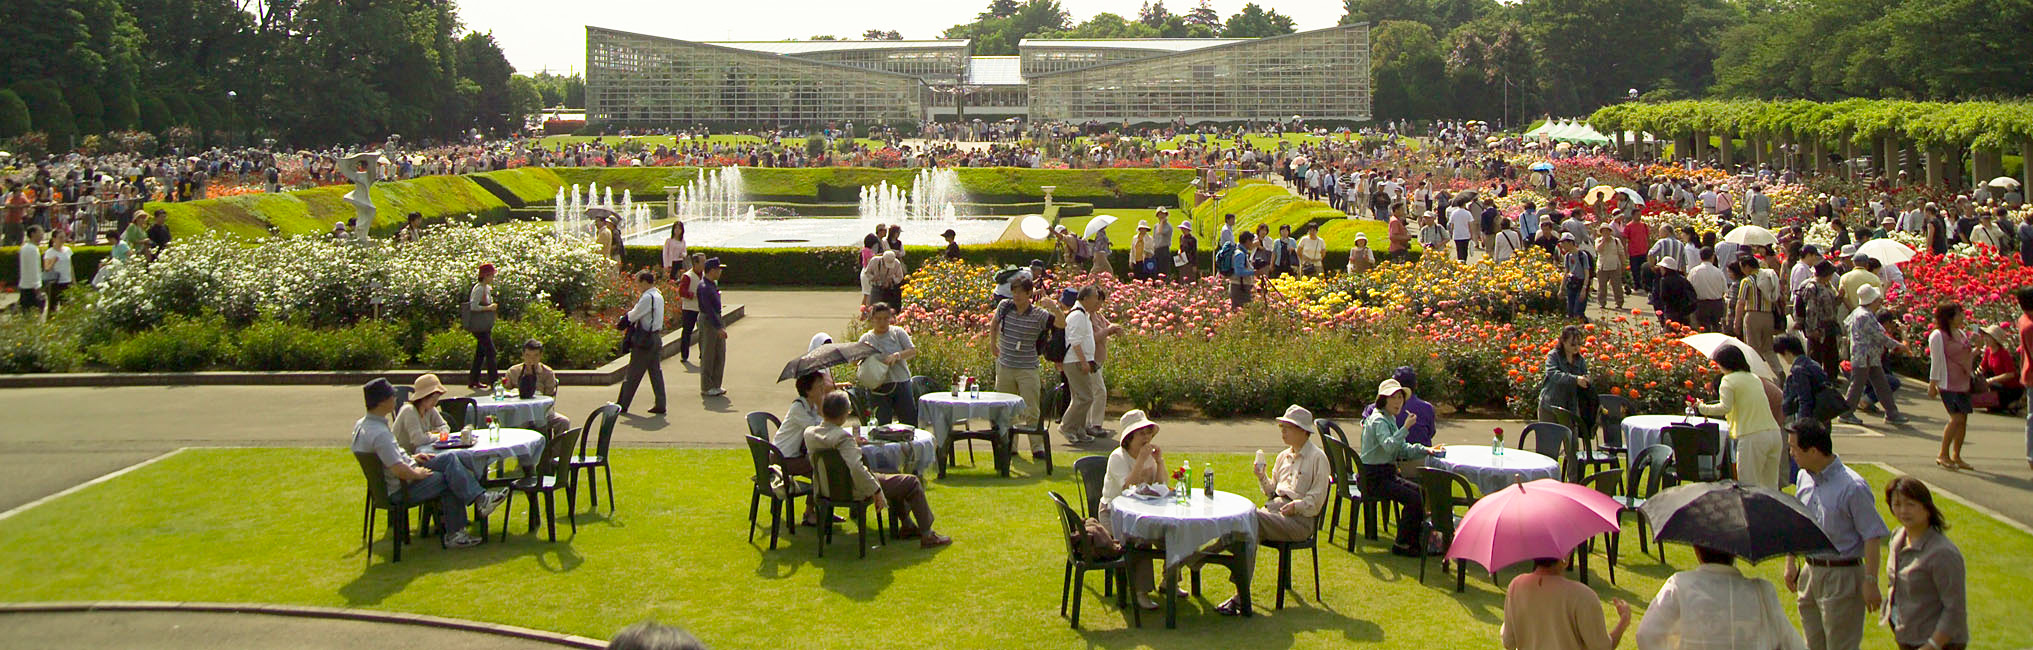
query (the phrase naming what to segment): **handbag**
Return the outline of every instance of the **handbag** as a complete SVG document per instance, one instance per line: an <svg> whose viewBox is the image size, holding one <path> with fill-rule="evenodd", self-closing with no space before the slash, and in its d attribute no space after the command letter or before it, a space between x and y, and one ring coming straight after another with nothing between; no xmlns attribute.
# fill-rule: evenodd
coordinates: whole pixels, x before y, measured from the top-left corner
<svg viewBox="0 0 2033 650"><path fill-rule="evenodd" d="M1825 385L1814 395L1813 414L1817 420L1828 421L1847 413L1851 410L1845 394L1837 390L1832 385Z"/></svg>
<svg viewBox="0 0 2033 650"><path fill-rule="evenodd" d="M465 331L477 333L491 331L495 325L497 312L476 310L476 306L470 300L462 305L462 324Z"/></svg>
<svg viewBox="0 0 2033 650"><path fill-rule="evenodd" d="M1111 533L1094 518L1086 518L1081 529L1070 533L1075 549L1082 559L1090 561L1104 561L1116 559L1123 555L1124 547Z"/></svg>

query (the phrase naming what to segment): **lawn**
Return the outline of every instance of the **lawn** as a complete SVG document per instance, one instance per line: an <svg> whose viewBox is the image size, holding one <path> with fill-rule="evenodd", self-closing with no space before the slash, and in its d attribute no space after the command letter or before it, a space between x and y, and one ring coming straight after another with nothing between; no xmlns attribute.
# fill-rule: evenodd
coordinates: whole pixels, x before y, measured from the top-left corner
<svg viewBox="0 0 2033 650"><path fill-rule="evenodd" d="M933 643L952 648L1194 647L1311 648L1346 647L1496 647L1502 595L1484 575L1472 573L1467 594L1456 595L1437 572L1419 584L1417 561L1389 556L1381 542L1360 542L1354 554L1333 546L1320 551L1325 603L1311 602L1312 582L1302 556L1295 582L1307 597L1272 611L1275 553L1260 554L1254 592L1260 617L1247 622L1216 617L1210 608L1230 592L1221 568L1209 571L1207 598L1182 601L1179 630L1164 630L1156 617L1137 631L1091 586L1080 630L1070 630L1055 609L1063 547L1045 493L1076 494L1065 459L1054 477L1025 476L1039 466L1020 462L1016 479L964 468L929 490L941 530L959 541L932 553L896 543L856 560L851 535L836 539L826 558L816 559L809 529L773 552L745 539L748 460L737 450L622 449L618 454L619 511L581 514L577 536L561 524L558 544L527 535L518 521L507 542L447 552L426 541L411 547L400 565L387 562L388 545L378 530L372 558L359 547L360 474L343 450L195 449L0 522L0 553L15 559L0 568L0 590L11 600L200 600L343 606L426 613L602 637L648 616L686 626L714 647L885 648ZM1971 625L1983 644L2033 635L2033 623L2016 611L2033 584L2022 564L2033 552L2033 539L1955 503L1944 504L1954 537L1969 554ZM1642 606L1672 569L1627 550L1613 588L1595 566L1597 588ZM1245 483L1248 455L1188 455L1188 461L1217 463L1218 481L1232 491ZM1892 648L1888 631L1869 630L1866 648ZM1692 552L1676 546L1670 557L1681 568L1692 564ZM1754 572L1776 578L1781 563L1768 561ZM1886 473L1864 469L1873 485L1884 485Z"/></svg>
<svg viewBox="0 0 2033 650"><path fill-rule="evenodd" d="M677 142L676 136L634 136L630 138L615 135L599 136L556 135L542 137L539 142L542 147L555 149L560 146L590 142L597 138L606 143L613 143L628 139L638 141L651 148L660 145L672 145ZM706 141L711 144L754 144L764 142L763 137L751 135L731 135L724 134L708 136ZM806 138L781 138L784 146L801 150L805 145ZM883 141L866 138L856 138L857 143L873 148L880 148L886 145ZM696 144L698 139L688 139L687 143Z"/></svg>

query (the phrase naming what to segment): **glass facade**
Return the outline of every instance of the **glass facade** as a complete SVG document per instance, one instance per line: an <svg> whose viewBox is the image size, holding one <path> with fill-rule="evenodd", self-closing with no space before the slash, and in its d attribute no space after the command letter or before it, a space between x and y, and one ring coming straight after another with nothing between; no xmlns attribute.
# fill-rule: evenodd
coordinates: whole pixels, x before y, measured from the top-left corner
<svg viewBox="0 0 2033 650"><path fill-rule="evenodd" d="M660 127L715 124L808 126L850 120L865 123L911 122L922 118L924 82L915 77L777 55L588 27L587 103L589 121L621 127Z"/></svg>
<svg viewBox="0 0 2033 650"><path fill-rule="evenodd" d="M814 126L832 122L899 123L959 116L952 92L956 84L968 83L967 112L1023 116L1040 121L1162 122L1180 118L1193 122L1281 119L1297 114L1311 120L1366 121L1371 117L1369 26L1357 24L1263 39L1221 41L1074 41L1025 43L1020 57L967 57L967 43L956 41L830 44L784 42L712 44L657 37L595 27L587 27L587 81L588 121L624 128L679 127L701 124L749 127Z"/></svg>
<svg viewBox="0 0 2033 650"><path fill-rule="evenodd" d="M1158 121L1184 117L1188 122L1280 119L1296 114L1312 120L1367 121L1371 115L1368 25L1356 24L1038 76L1028 79L1031 119L1081 122Z"/></svg>

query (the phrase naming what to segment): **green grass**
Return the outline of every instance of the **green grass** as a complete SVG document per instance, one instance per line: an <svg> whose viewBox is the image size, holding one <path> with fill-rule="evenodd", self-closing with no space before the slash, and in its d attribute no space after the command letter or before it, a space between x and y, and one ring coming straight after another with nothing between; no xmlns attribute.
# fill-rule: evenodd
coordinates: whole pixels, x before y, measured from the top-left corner
<svg viewBox="0 0 2033 650"><path fill-rule="evenodd" d="M935 553L896 543L856 560L851 535L836 540L825 559L816 558L809 529L773 552L744 538L748 461L738 450L622 449L617 455L619 512L581 513L576 537L562 523L555 545L522 532L523 503L516 503L510 540L464 551L444 551L427 541L410 547L402 563L390 564L380 530L370 559L359 546L360 474L343 450L226 449L190 451L0 522L0 552L15 560L0 567L0 589L11 600L204 600L362 607L492 621L604 638L628 623L651 617L685 626L715 647L891 648L901 639L934 639L951 648L1128 647L1495 647L1503 597L1484 574L1471 573L1467 594L1454 594L1435 566L1422 586L1416 561L1389 556L1382 541L1320 550L1325 603L1312 604L1310 571L1302 555L1296 584L1308 597L1274 612L1275 553L1259 554L1254 591L1260 617L1244 624L1214 615L1210 607L1230 593L1223 570L1208 572L1206 599L1182 600L1179 631L1166 631L1151 617L1142 630L1127 630L1124 618L1091 585L1079 631L1070 630L1056 610L1063 547L1045 493L1077 494L1065 460L1054 477L1028 476L1040 467L1021 461L1012 480L965 468L929 489L940 529L958 543ZM2033 584L2022 564L2033 555L2033 539L1952 501L1943 503L1955 540L1967 553L1972 625L1980 645L2033 636L2033 622L2016 611ZM1643 606L1672 569L1626 549L1613 587L1595 562L1596 589ZM1216 463L1222 488L1244 486L1249 456L1193 454L1187 460ZM1865 647L1893 648L1888 632L1873 625ZM1674 546L1670 559L1682 569L1692 565L1691 551ZM1775 579L1783 563L1768 561L1751 573ZM1874 486L1890 478L1874 468L1861 469Z"/></svg>
<svg viewBox="0 0 2033 650"><path fill-rule="evenodd" d="M622 136L593 136L560 135L543 137L540 141L541 147L554 148L565 145L586 143L598 138L607 143L615 143L623 140ZM755 144L765 141L760 136L746 135L712 135L707 138L708 144ZM631 139L652 148L659 145L674 145L677 140L676 136L638 136ZM802 151L807 138L781 138L784 146ZM885 145L883 141L866 138L856 138L856 143L873 148L879 148ZM696 138L687 142L696 143Z"/></svg>

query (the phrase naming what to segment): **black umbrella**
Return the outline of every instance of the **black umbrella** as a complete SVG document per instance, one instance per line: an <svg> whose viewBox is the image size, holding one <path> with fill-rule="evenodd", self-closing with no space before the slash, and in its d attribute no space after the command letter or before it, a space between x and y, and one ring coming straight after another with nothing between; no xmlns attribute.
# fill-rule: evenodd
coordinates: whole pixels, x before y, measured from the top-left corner
<svg viewBox="0 0 2033 650"><path fill-rule="evenodd" d="M879 352L871 344L858 342L851 343L831 343L822 345L795 359L786 364L779 376L780 382L812 372L858 361L875 355Z"/></svg>
<svg viewBox="0 0 2033 650"><path fill-rule="evenodd" d="M1762 487L1741 485L1732 480L1681 485L1662 491L1647 500L1639 508L1652 526L1657 541L1678 541L1727 552L1753 562L1782 554L1834 551L1833 545L1800 500L1784 492Z"/></svg>

